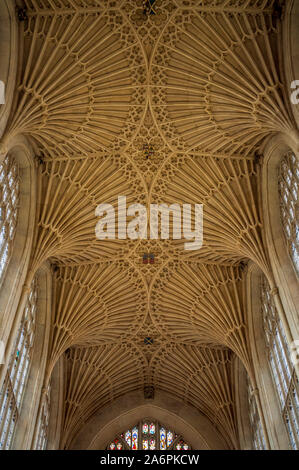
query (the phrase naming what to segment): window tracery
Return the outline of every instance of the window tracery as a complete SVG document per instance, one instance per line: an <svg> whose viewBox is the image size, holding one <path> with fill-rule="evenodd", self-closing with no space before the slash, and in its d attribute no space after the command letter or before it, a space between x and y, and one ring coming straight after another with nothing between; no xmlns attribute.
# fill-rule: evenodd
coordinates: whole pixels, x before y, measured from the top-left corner
<svg viewBox="0 0 299 470"><path fill-rule="evenodd" d="M8 155L0 165L0 283L11 254L13 242L15 235L18 213L19 191L19 187L18 168L15 161L10 157Z"/></svg>
<svg viewBox="0 0 299 470"><path fill-rule="evenodd" d="M35 278L31 285L21 321L10 358L5 378L0 394L0 449L2 450L10 448L16 426L20 413L24 393L29 374L35 336L37 301L37 283Z"/></svg>
<svg viewBox="0 0 299 470"><path fill-rule="evenodd" d="M269 285L265 278L262 278L261 296L262 314L268 359L274 383L278 396L284 421L288 432L291 448L295 449L299 449L299 381L294 366L291 361L289 348L282 323L279 317L271 294Z"/></svg>
<svg viewBox="0 0 299 470"><path fill-rule="evenodd" d="M252 440L253 449L258 450L265 450L266 446L262 427L258 410L255 396L254 391L248 377L248 394L249 416L251 430Z"/></svg>
<svg viewBox="0 0 299 470"><path fill-rule="evenodd" d="M51 384L49 384L46 390L46 392L42 398L42 400L37 422L34 444L34 450L45 450L47 446L49 426L50 410Z"/></svg>
<svg viewBox="0 0 299 470"><path fill-rule="evenodd" d="M190 445L186 443L183 437L152 419L144 419L128 430L117 435L113 441L107 447L108 450L191 450Z"/></svg>
<svg viewBox="0 0 299 470"><path fill-rule="evenodd" d="M297 272L299 275L299 161L293 152L289 152L282 160L280 167L279 184L281 215L282 223L290 254Z"/></svg>

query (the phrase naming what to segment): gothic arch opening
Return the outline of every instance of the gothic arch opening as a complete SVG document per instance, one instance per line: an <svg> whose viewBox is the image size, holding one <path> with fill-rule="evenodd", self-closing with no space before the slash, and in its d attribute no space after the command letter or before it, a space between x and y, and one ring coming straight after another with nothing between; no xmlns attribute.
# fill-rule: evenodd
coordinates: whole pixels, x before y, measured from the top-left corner
<svg viewBox="0 0 299 470"><path fill-rule="evenodd" d="M105 407L90 420L72 441L67 448L74 449L105 449L118 433L133 427L145 417L150 417L157 422L162 424L167 428L176 432L177 435L183 436L184 441L190 445L192 449L226 449L228 448L223 437L213 426L211 422L201 413L193 407L184 403L165 393L161 392L157 392L154 399L150 400L145 400L141 392L137 392L127 394L114 401L113 408L109 406Z"/></svg>

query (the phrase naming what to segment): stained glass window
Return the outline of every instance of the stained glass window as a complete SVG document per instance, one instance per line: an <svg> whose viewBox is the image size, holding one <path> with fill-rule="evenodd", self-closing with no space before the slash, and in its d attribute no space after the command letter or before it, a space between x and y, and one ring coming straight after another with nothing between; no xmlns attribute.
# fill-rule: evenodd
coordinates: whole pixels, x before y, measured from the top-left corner
<svg viewBox="0 0 299 470"><path fill-rule="evenodd" d="M131 432L129 429L125 434L125 439L127 444L130 449L131 446Z"/></svg>
<svg viewBox="0 0 299 470"><path fill-rule="evenodd" d="M155 434L155 425L156 424L152 423L150 425L150 434Z"/></svg>
<svg viewBox="0 0 299 470"><path fill-rule="evenodd" d="M293 449L299 449L299 381L294 366L291 361L289 349L283 326L279 317L271 294L269 284L264 276L261 283L261 296L262 312L265 336L268 358L273 379L280 403L282 415L287 429L290 441L290 447Z"/></svg>
<svg viewBox="0 0 299 470"><path fill-rule="evenodd" d="M191 450L190 445L186 443L182 436L177 434L173 431L162 425L154 420L148 419L144 419L131 429L119 434L115 438L106 448L110 450L187 450Z"/></svg>
<svg viewBox="0 0 299 470"><path fill-rule="evenodd" d="M165 450L167 446L166 443L166 432L164 427L161 427L160 430L160 450Z"/></svg>
<svg viewBox="0 0 299 470"><path fill-rule="evenodd" d="M173 439L173 433L170 431L168 431L167 434L167 444L168 448L172 443Z"/></svg>
<svg viewBox="0 0 299 470"><path fill-rule="evenodd" d="M18 168L11 156L7 156L0 165L0 283L3 278L3 275L11 254L13 242L15 235L18 214L19 192L19 187Z"/></svg>
<svg viewBox="0 0 299 470"><path fill-rule="evenodd" d="M136 427L135 426L132 430L132 450L138 450L138 428Z"/></svg>
<svg viewBox="0 0 299 470"><path fill-rule="evenodd" d="M147 439L143 439L143 448L142 446L143 450L148 450L149 446L148 445L148 440Z"/></svg>
<svg viewBox="0 0 299 470"><path fill-rule="evenodd" d="M36 316L37 288L36 280L34 280L31 285L23 315L14 345L10 358L8 367L3 385L0 394L0 449L9 449L20 412L23 396L29 373L33 348L35 334Z"/></svg>
<svg viewBox="0 0 299 470"><path fill-rule="evenodd" d="M148 434L149 427L150 426L146 423L143 424L143 428L142 430L143 434Z"/></svg>
<svg viewBox="0 0 299 470"><path fill-rule="evenodd" d="M279 186L281 213L282 222L284 231L290 254L293 260L296 269L299 275L299 159L290 151L282 160L280 168Z"/></svg>
<svg viewBox="0 0 299 470"><path fill-rule="evenodd" d="M123 446L122 442L118 439L117 438L110 444L109 449L112 450L123 450Z"/></svg>
<svg viewBox="0 0 299 470"><path fill-rule="evenodd" d="M189 444L186 444L183 440L179 440L175 446L175 449L178 450L188 450L190 449L188 445Z"/></svg>

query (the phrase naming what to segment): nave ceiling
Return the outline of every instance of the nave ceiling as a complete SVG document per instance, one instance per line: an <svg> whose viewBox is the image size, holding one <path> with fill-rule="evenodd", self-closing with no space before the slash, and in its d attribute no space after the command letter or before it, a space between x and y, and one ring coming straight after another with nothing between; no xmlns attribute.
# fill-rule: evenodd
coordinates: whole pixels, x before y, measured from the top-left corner
<svg viewBox="0 0 299 470"><path fill-rule="evenodd" d="M234 400L232 360L236 353L250 373L251 362L245 306L246 261L252 260L267 274L269 266L263 239L259 196L260 150L266 138L279 132L290 131L295 127L287 102L280 65L281 29L276 0L156 0L152 6L154 13L144 14L143 1L77 0L25 0L18 3L26 8L25 21L20 22L20 49L22 53L16 97L2 144L4 149L16 135L25 134L35 150L39 179L38 223L31 261L31 274L48 259L52 263L55 295L48 374L63 353L67 364L68 387L66 391L64 445L69 445L81 425L106 404L128 391L151 387L172 393L201 410L224 435L229 447L238 447ZM181 240L126 240L100 241L95 238L95 209L101 202L116 204L118 195L125 195L128 203L204 203L204 245L200 251L185 251ZM144 253L154 253L155 263L144 265L142 259ZM153 344L144 344L145 338L152 338Z"/></svg>

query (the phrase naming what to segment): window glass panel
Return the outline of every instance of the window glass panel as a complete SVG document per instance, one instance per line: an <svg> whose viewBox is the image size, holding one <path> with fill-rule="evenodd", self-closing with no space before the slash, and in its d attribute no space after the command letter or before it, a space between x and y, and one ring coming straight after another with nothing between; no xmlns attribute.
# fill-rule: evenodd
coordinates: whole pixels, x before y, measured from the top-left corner
<svg viewBox="0 0 299 470"><path fill-rule="evenodd" d="M9 449L11 444L15 428L19 415L25 388L29 372L34 340L36 317L37 284L35 279L31 285L21 321L10 358L4 382L0 394L0 449Z"/></svg>
<svg viewBox="0 0 299 470"><path fill-rule="evenodd" d="M143 441L143 448L142 446L143 450L148 450L149 446L148 445L148 441L149 440L145 439Z"/></svg>
<svg viewBox="0 0 299 470"><path fill-rule="evenodd" d="M155 443L155 439L151 438L150 441L150 450L155 450L156 448Z"/></svg>
<svg viewBox="0 0 299 470"><path fill-rule="evenodd" d="M34 450L45 450L47 446L49 425L50 409L51 384L49 384L46 392L44 396L42 397L40 411L38 417L36 431L35 433Z"/></svg>
<svg viewBox="0 0 299 470"><path fill-rule="evenodd" d="M143 424L143 429L142 430L144 434L148 434L148 429L149 431L148 424L146 423Z"/></svg>
<svg viewBox="0 0 299 470"><path fill-rule="evenodd" d="M160 428L160 448L161 450L165 450L166 448L166 432L164 428L162 428L164 427Z"/></svg>
<svg viewBox="0 0 299 470"><path fill-rule="evenodd" d="M261 424L255 397L252 387L250 383L249 378L247 378L248 388L248 393L249 415L251 429L252 441L253 449L258 450L265 450L266 448L263 431Z"/></svg>
<svg viewBox="0 0 299 470"><path fill-rule="evenodd" d="M125 434L125 439L127 443L129 448L131 447L131 432L129 429Z"/></svg>
<svg viewBox="0 0 299 470"><path fill-rule="evenodd" d="M172 444L173 440L173 434L172 432L168 430L167 435L167 447L168 447Z"/></svg>
<svg viewBox="0 0 299 470"><path fill-rule="evenodd" d="M134 429L133 427L132 434L132 450L138 450L138 429L136 426Z"/></svg>
<svg viewBox="0 0 299 470"><path fill-rule="evenodd" d="M293 153L289 152L282 160L280 168L279 183L279 187L281 211L281 215L284 232L288 244L289 252L293 260L297 272L299 273L299 212L298 208L299 188L299 161Z"/></svg>
<svg viewBox="0 0 299 470"><path fill-rule="evenodd" d="M181 440L175 445L175 449L178 450L190 450L190 447L182 440Z"/></svg>
<svg viewBox="0 0 299 470"><path fill-rule="evenodd" d="M261 283L261 297L262 313L265 336L268 358L273 379L279 400L283 417L288 433L290 441L290 447L294 449L299 449L299 405L298 401L299 391L299 382L294 367L291 362L289 349L283 326L279 317L272 297L270 293L270 286L264 276Z"/></svg>
<svg viewBox="0 0 299 470"><path fill-rule="evenodd" d="M155 434L155 425L156 424L152 423L150 425L150 434Z"/></svg>
<svg viewBox="0 0 299 470"><path fill-rule="evenodd" d="M4 272L10 258L16 227L18 214L19 192L19 184L18 169L14 160L11 156L7 156L0 165L0 283L3 278Z"/></svg>

